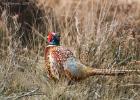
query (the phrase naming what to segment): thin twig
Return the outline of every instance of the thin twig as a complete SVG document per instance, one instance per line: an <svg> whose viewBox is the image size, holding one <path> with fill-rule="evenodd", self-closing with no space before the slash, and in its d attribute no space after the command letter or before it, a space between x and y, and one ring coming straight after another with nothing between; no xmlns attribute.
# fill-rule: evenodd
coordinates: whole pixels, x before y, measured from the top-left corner
<svg viewBox="0 0 140 100"><path fill-rule="evenodd" d="M117 64L120 65L121 65L129 61L132 57L131 55L130 57L128 57Z"/></svg>
<svg viewBox="0 0 140 100"><path fill-rule="evenodd" d="M27 2L15 3L11 2L8 2L4 3L1 4L5 5L28 5L32 2Z"/></svg>
<svg viewBox="0 0 140 100"><path fill-rule="evenodd" d="M140 84L124 84L126 85L121 85L122 87L131 86L140 86Z"/></svg>
<svg viewBox="0 0 140 100"><path fill-rule="evenodd" d="M23 94L16 96L7 97L6 99L12 99L17 100L23 97L36 95L46 95L43 93L34 93L38 90L40 89L38 88L35 89L29 92L27 92Z"/></svg>
<svg viewBox="0 0 140 100"><path fill-rule="evenodd" d="M140 61L132 60L134 61L132 61L128 63L129 65L134 64L140 64Z"/></svg>

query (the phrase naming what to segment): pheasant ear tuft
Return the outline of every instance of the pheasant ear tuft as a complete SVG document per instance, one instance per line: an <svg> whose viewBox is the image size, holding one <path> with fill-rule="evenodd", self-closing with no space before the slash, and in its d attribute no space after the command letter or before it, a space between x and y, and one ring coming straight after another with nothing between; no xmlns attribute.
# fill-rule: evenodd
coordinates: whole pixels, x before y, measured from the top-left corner
<svg viewBox="0 0 140 100"><path fill-rule="evenodd" d="M52 32L52 35L56 35L58 33Z"/></svg>
<svg viewBox="0 0 140 100"><path fill-rule="evenodd" d="M52 35L54 36L58 33L53 32L49 32L48 35Z"/></svg>

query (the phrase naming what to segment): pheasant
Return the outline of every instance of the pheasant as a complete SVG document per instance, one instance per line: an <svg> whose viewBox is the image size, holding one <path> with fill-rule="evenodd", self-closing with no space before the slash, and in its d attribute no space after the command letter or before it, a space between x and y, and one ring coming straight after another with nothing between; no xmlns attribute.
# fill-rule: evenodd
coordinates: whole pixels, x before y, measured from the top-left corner
<svg viewBox="0 0 140 100"><path fill-rule="evenodd" d="M59 80L61 77L65 77L69 80L76 81L87 78L87 77L97 75L112 75L125 74L129 72L133 72L137 70L119 70L101 69L97 69L92 67L88 67L83 64L78 60L76 58L72 52L67 48L63 46L60 46L60 35L58 33L50 32L49 31L47 38L47 40L49 44L45 49L45 71L47 71L47 76L51 79L55 80Z"/></svg>

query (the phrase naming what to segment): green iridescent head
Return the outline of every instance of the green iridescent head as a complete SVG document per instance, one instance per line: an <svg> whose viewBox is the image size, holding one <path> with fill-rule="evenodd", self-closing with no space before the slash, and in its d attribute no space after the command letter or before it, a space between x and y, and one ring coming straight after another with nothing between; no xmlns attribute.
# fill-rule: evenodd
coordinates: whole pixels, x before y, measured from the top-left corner
<svg viewBox="0 0 140 100"><path fill-rule="evenodd" d="M49 32L47 38L47 42L48 40L49 45L60 45L60 34L59 33Z"/></svg>

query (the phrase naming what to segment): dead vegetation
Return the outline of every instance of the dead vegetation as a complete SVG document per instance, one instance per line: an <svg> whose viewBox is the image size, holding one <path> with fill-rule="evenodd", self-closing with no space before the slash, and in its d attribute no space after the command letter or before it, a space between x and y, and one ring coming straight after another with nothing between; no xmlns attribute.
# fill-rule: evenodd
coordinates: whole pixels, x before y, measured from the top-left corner
<svg viewBox="0 0 140 100"><path fill-rule="evenodd" d="M15 99L32 100L36 99L45 100L68 99L77 100L124 100L128 99L133 100L139 100L140 96L140 78L139 73L130 73L130 75L121 77L117 76L113 77L107 77L103 76L95 77L91 77L87 79L74 84L75 85L67 85L67 81L65 79L57 83L57 84L47 79L45 75L40 68L40 67L44 65L43 61L44 61L43 55L44 47L47 45L46 40L47 32L50 31L60 32L62 37L61 44L71 48L77 58L81 60L81 62L87 65L95 67L107 68L126 69L139 69L140 63L140 10L139 3L135 0L135 2L132 0L112 0L67 0L29 0L21 1L24 3L18 2L21 0L13 0L16 1L12 4L18 4L16 11L8 4L12 3L14 1L6 0L1 0L0 5L1 20L0 21L0 80L0 99ZM27 4L23 11L19 10L21 6ZM8 6L1 4L3 2Z"/></svg>

